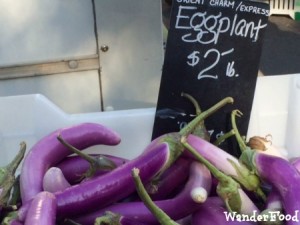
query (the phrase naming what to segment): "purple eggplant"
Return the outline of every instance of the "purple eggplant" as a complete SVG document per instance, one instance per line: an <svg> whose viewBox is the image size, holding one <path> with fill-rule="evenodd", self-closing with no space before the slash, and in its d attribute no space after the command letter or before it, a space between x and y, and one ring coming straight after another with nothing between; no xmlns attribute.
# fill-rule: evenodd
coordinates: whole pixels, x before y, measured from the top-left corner
<svg viewBox="0 0 300 225"><path fill-rule="evenodd" d="M56 199L54 195L54 194L47 192L41 192L36 195L32 201L28 210L26 218L25 223L24 225L55 225L56 217Z"/></svg>
<svg viewBox="0 0 300 225"><path fill-rule="evenodd" d="M281 197L277 190L273 188L269 194L267 198L266 205L265 203L265 208L271 210L281 210L282 208Z"/></svg>
<svg viewBox="0 0 300 225"><path fill-rule="evenodd" d="M60 135L73 146L81 150L85 149L91 146L103 144L106 145L117 145L120 141L120 136L112 130L102 125L94 123L82 123L84 124L75 125L57 130L48 135L43 138L33 146L25 158L23 164L20 176L20 181L22 201L23 203L33 198L38 193L42 191L42 183L44 175L47 169L59 162L67 156L71 154L71 151L60 143L57 139L58 135Z"/></svg>
<svg viewBox="0 0 300 225"><path fill-rule="evenodd" d="M70 184L65 178L60 168L54 167L52 167L48 169L44 176L43 181L43 190L46 191L53 193L56 192L62 191L71 186Z"/></svg>
<svg viewBox="0 0 300 225"><path fill-rule="evenodd" d="M193 162L190 167L189 178L183 190L176 196L172 198L164 200L154 201L154 203L166 213L174 220L180 219L187 216L196 210L206 199L210 191L211 185L211 175L209 171L206 167L201 164L197 162ZM153 223L157 221L143 202L127 202L125 203L117 203L98 210L89 214L83 215L76 218L73 218L76 222L87 225L92 224L95 219L96 218L104 215L107 210L114 213L119 214L127 218L136 219L142 222Z"/></svg>
<svg viewBox="0 0 300 225"><path fill-rule="evenodd" d="M8 225L23 225L23 223L19 221L15 220L11 221Z"/></svg>
<svg viewBox="0 0 300 225"><path fill-rule="evenodd" d="M257 208L253 201L250 199L241 187L239 183L230 176L225 173L218 168L219 165L214 165L204 156L200 152L203 147L206 151L212 150L214 146L208 142L204 140L199 137L192 135L187 136L189 137L182 137L181 142L185 146L186 150L190 155L193 158L202 163L209 169L212 174L218 181L216 189L217 195L224 200L226 206L229 211L234 211L240 213L245 213L247 214L252 213L253 209L257 210ZM227 159L226 157L223 163L226 163ZM232 164L233 167L236 164ZM193 138L191 141L191 137Z"/></svg>
<svg viewBox="0 0 300 225"><path fill-rule="evenodd" d="M141 222L133 219L125 218L127 217L120 216L118 223L119 221L119 225L153 225L151 224L147 224L149 223Z"/></svg>
<svg viewBox="0 0 300 225"><path fill-rule="evenodd" d="M300 174L300 157L298 157L290 159L290 163L297 169L297 172L298 170Z"/></svg>
<svg viewBox="0 0 300 225"><path fill-rule="evenodd" d="M96 218L94 225L101 225L105 224L110 225L110 224L121 225L153 225L144 222L138 221L138 220L125 217L111 212L106 212L103 216Z"/></svg>
<svg viewBox="0 0 300 225"><path fill-rule="evenodd" d="M244 164L240 163L238 159L230 154L207 141L201 138L191 134L186 138L186 142L191 146L204 158L210 163L222 172L238 181L245 189L249 191L253 191L259 195L265 201L265 195L260 186L260 180L258 176L250 171ZM183 153L189 157L194 157L190 152L186 151Z"/></svg>
<svg viewBox="0 0 300 225"><path fill-rule="evenodd" d="M6 225L24 225L24 223L21 223L23 222L16 220L18 219L6 220L4 219L1 224Z"/></svg>
<svg viewBox="0 0 300 225"><path fill-rule="evenodd" d="M173 165L169 168L156 180L154 180L148 184L146 184L146 188L152 200L160 200L165 199L169 196L173 194L180 185L181 187L188 178L189 171L190 165L190 160L189 160L185 158L181 157L175 161Z"/></svg>
<svg viewBox="0 0 300 225"><path fill-rule="evenodd" d="M264 154L259 152L255 152L250 150L251 151L245 151L241 156L241 160L248 164L248 166L253 168L253 169L263 180L271 185L279 194L282 201L282 205L284 212L288 218L285 225L294 225L299 224L299 220L298 215L300 208L300 194L299 190L300 184L300 174L294 166L288 161L280 157Z"/></svg>
<svg viewBox="0 0 300 225"><path fill-rule="evenodd" d="M159 173L164 170L169 163L169 161L172 157L167 144L164 143L157 146L152 150L140 155L136 158L101 176L92 178L78 185L72 186L61 192L55 194L57 199L58 213L60 217L79 215L79 214L94 210L98 207L99 208L103 207L122 199L135 191L135 187L131 175L131 170L135 167L140 169L143 182L147 182Z"/></svg>
<svg viewBox="0 0 300 225"><path fill-rule="evenodd" d="M233 218L232 218L228 215L232 216L236 214L229 214L229 212L227 212L222 200L220 198L216 197L209 197L206 202L204 202L196 212L192 214L191 225L244 225L253 225L253 223L245 221L238 221Z"/></svg>
<svg viewBox="0 0 300 225"><path fill-rule="evenodd" d="M81 157L76 155L75 156L71 156L66 158L55 166L56 167L60 168L64 176L69 183L72 184L78 183L82 177L83 173L84 175L90 167L90 163ZM92 157L101 158L101 157L105 157L114 162L116 166L119 166L127 162L129 160L124 158L105 154L91 154ZM109 170L104 169L102 170L98 170L95 175L100 175L108 172Z"/></svg>
<svg viewBox="0 0 300 225"><path fill-rule="evenodd" d="M264 210L259 214L265 218L264 221L261 221L260 225L283 225L284 223L285 222L281 221L278 215L274 214L274 212L278 212L281 214L283 213L282 208L282 202L281 197L277 190L273 188L267 197L267 199Z"/></svg>

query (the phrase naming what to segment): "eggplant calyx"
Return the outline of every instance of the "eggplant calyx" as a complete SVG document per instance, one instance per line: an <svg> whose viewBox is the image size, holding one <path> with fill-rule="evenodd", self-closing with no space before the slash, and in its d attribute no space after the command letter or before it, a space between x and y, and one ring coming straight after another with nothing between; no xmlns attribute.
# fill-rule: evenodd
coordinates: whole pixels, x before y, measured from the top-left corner
<svg viewBox="0 0 300 225"><path fill-rule="evenodd" d="M108 211L104 213L104 215L97 218L96 219L94 224L97 225L120 225L119 220L121 216L118 214Z"/></svg>
<svg viewBox="0 0 300 225"><path fill-rule="evenodd" d="M84 159L90 163L90 168L83 174L81 179L93 177L98 170L112 170L116 168L117 167L115 163L111 160L108 158L104 156L94 157L87 154L83 152L66 142L60 134L57 137L58 140L71 151Z"/></svg>
<svg viewBox="0 0 300 225"><path fill-rule="evenodd" d="M256 172L255 169L254 157L256 153L256 152L249 148L242 152L242 153L239 158L239 161L245 165L250 171Z"/></svg>
<svg viewBox="0 0 300 225"><path fill-rule="evenodd" d="M10 225L12 222L13 221L17 220L18 216L17 211L11 211L13 212L9 212L3 219L1 225Z"/></svg>
<svg viewBox="0 0 300 225"><path fill-rule="evenodd" d="M223 200L225 204L228 211L231 212L235 212L240 213L242 205L242 202L241 197L239 193L239 188L240 188L239 184L232 179L228 178L230 179L219 181L219 183L217 186L217 193Z"/></svg>
<svg viewBox="0 0 300 225"><path fill-rule="evenodd" d="M18 153L12 161L6 166L1 168L0 173L0 187L1 191L0 196L0 206L2 207L6 207L8 203L10 196L11 191L14 185L16 180L15 175L15 173L18 167L23 159L25 155L26 150L26 146L25 142L21 142L20 145L20 149Z"/></svg>
<svg viewBox="0 0 300 225"><path fill-rule="evenodd" d="M266 199L266 197L260 186L261 182L259 178L254 172L249 170L244 164L236 165L238 164L234 162L230 159L227 159L232 166L233 166L237 173L237 176L234 176L233 178L238 181L241 185L249 191L253 191L265 201Z"/></svg>

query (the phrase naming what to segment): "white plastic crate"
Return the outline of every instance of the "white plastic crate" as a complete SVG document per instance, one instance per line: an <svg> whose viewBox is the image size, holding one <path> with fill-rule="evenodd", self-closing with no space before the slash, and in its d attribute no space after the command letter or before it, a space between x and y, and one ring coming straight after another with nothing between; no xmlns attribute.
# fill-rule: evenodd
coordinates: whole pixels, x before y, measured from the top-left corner
<svg viewBox="0 0 300 225"><path fill-rule="evenodd" d="M297 1L300 1L298 0L268 0L268 1L270 5L270 14L273 15L287 15L294 19L295 19L296 7Z"/></svg>
<svg viewBox="0 0 300 225"><path fill-rule="evenodd" d="M100 148L102 152L117 155L131 159L141 153L146 145L150 142L155 111L155 108L138 109L79 114L67 114L45 97L39 94L37 95L31 95L0 97L0 166L7 164L19 150L19 143L25 140L28 149L41 138L56 129L62 127L83 122L95 122L104 124L119 132L122 138L121 144L113 147L109 146L93 147L88 150L90 152L96 151ZM273 137L273 144L283 149L287 149L290 157L300 155L300 74L288 75L259 77L257 84L253 106L248 133L248 137L255 135L265 136L270 133Z"/></svg>

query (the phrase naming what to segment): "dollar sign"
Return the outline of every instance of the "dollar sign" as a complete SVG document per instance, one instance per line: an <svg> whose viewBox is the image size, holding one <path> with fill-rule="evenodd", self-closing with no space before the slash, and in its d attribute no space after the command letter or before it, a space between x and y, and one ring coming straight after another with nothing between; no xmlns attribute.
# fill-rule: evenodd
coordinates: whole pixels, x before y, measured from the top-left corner
<svg viewBox="0 0 300 225"><path fill-rule="evenodd" d="M186 62L188 63L187 64L193 67L199 63L200 59L200 57L198 55L201 53L198 51L194 51L189 55L186 57L190 60Z"/></svg>

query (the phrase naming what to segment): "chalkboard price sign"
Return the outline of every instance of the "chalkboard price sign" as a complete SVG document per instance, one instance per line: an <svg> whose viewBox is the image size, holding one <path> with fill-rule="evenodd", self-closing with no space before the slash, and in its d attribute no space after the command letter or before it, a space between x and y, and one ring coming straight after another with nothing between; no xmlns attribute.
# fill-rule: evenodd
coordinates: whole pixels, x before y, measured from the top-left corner
<svg viewBox="0 0 300 225"><path fill-rule="evenodd" d="M234 109L239 109L243 114L238 124L241 134L246 134L250 117L258 70L264 33L267 27L269 12L269 5L258 1L242 0L173 0L168 37L157 106L153 132L153 138L168 132L177 131L195 116L195 109L189 101L181 96L182 91L195 97L204 111L225 97L230 96L236 100L232 106L227 106L210 117L206 121L206 125L211 135L212 141L230 129L230 112Z"/></svg>

